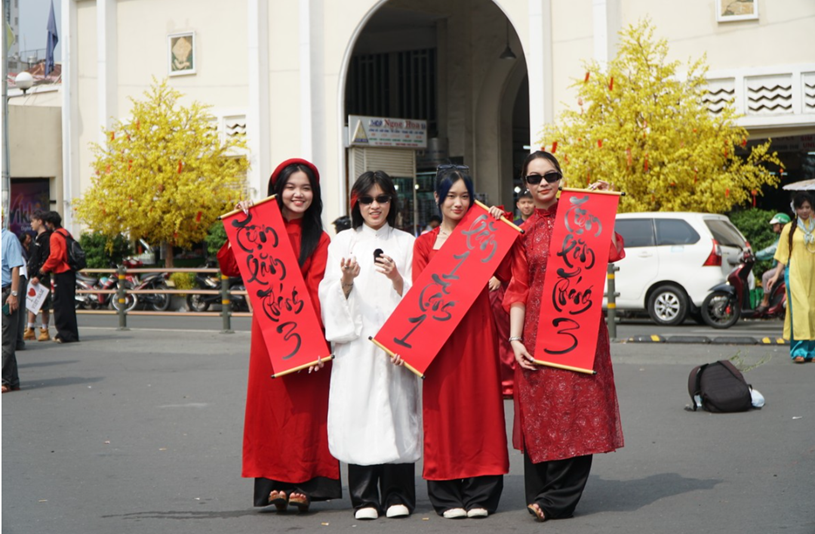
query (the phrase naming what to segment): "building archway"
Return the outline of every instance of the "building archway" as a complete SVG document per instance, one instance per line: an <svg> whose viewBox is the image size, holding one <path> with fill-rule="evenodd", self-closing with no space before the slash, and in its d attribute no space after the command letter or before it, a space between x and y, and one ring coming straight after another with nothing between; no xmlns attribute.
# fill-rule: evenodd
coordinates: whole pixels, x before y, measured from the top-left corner
<svg viewBox="0 0 815 534"><path fill-rule="evenodd" d="M519 129L528 132L529 100L527 91L520 90L527 80L525 55L517 34L501 6L491 0L474 0L465 4L454 0L438 0L432 3L418 0L388 0L376 3L354 33L354 42L349 44L340 78L340 123L344 131L353 126L348 124L348 115L377 116L426 120L432 145L440 150L434 162L443 159L468 165L472 171L477 192L485 194L489 204L502 204L508 209L514 207L513 189L517 159L524 157L522 146L529 143L528 136L518 145L517 103L526 117ZM344 199L355 177L348 174L354 167L343 145L341 160L347 175L339 191ZM517 59L499 59L508 43ZM423 167L421 159L416 171L432 170L436 165ZM527 95L524 102L515 102L522 94ZM346 139L354 132L348 132L340 137Z"/></svg>

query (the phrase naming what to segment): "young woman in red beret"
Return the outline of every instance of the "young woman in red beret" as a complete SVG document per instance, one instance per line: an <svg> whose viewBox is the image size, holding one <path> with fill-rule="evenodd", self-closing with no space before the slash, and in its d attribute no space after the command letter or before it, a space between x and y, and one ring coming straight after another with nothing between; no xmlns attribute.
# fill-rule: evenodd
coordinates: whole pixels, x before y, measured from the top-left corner
<svg viewBox="0 0 815 534"><path fill-rule="evenodd" d="M243 448L243 477L255 478L254 506L275 505L278 511L285 511L290 504L303 512L307 511L311 502L341 498L339 463L329 452L326 430L330 369L318 371L316 366L304 372L290 374L273 380L270 360L258 321L253 317ZM329 237L322 229L321 217L322 207L318 170L312 163L301 159L290 159L280 164L271 175L267 195L275 194L283 217L290 242L298 262L312 303L319 319L320 305L317 292L326 268ZM228 241L217 255L222 273L228 276L241 276ZM237 206L245 210L251 201L243 201Z"/></svg>

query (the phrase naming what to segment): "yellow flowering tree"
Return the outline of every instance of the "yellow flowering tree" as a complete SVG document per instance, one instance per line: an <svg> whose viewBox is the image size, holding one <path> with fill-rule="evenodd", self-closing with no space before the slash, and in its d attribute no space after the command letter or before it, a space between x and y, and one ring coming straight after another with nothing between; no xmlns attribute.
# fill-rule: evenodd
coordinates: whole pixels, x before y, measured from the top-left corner
<svg viewBox="0 0 815 534"><path fill-rule="evenodd" d="M768 141L747 151L747 131L735 124L736 115L732 105L727 105L718 114L711 114L704 105L707 67L702 59L689 63L684 77L676 75L681 63L667 61L668 46L665 40L655 40L652 22L645 20L620 32L620 50L604 70L597 62L586 62L587 75L573 84L578 96L577 108L565 110L557 123L544 128L541 145L559 156L569 187L583 187L592 180L601 179L612 182L627 195L620 205L620 211L695 211L720 213L751 200L766 185L777 187L778 179L765 168L766 163L782 166Z"/></svg>
<svg viewBox="0 0 815 534"><path fill-rule="evenodd" d="M181 93L170 87L166 79L160 83L155 80L150 89L145 91L143 100L131 99L133 106L128 122L116 121L111 131L107 131L105 145L91 143L95 157L92 184L83 197L73 200L77 216L95 231L112 238L122 232L132 239L143 238L152 243L164 243L166 267L172 267L172 246L188 247L204 240L212 223L242 196L248 162L241 154L245 149L244 140L232 138L221 140L207 106L196 102L187 107L178 104Z"/></svg>

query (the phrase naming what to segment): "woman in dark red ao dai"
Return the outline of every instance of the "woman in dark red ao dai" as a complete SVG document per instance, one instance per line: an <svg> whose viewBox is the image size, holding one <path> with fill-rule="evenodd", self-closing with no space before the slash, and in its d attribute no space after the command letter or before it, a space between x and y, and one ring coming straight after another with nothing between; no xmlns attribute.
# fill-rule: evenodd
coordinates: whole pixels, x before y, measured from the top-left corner
<svg viewBox="0 0 815 534"><path fill-rule="evenodd" d="M562 181L562 173L558 161L552 154L539 151L528 156L523 165L522 179L527 183L536 205L535 213L523 224L525 234L521 236L512 251L512 280L505 295L504 304L510 311L510 337L517 364L515 375L515 416L513 436L513 446L524 453L525 492L529 511L540 521L571 517L581 497L590 472L593 454L611 452L623 446L623 438L610 354L608 331L603 318L599 317L599 332L594 363L595 375L535 365L531 359L536 345L543 289L558 203L557 193ZM609 261L618 261L624 257L622 237L614 233L610 248ZM607 182L599 181L591 184L590 189L611 190Z"/></svg>

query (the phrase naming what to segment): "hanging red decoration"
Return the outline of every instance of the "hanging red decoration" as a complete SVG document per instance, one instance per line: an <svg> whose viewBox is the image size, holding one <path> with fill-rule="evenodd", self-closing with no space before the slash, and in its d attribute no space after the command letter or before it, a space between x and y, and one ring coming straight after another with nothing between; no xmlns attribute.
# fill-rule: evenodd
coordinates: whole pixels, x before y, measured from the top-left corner
<svg viewBox="0 0 815 534"><path fill-rule="evenodd" d="M751 191L752 201L752 206L756 208L756 204L757 190L753 190Z"/></svg>
<svg viewBox="0 0 815 534"><path fill-rule="evenodd" d="M200 222L202 217L202 212L200 211L198 211L196 217L196 222Z"/></svg>
<svg viewBox="0 0 815 534"><path fill-rule="evenodd" d="M114 141L115 137L115 132L113 131L111 131L110 136L110 140L113 141Z"/></svg>
<svg viewBox="0 0 815 534"><path fill-rule="evenodd" d="M590 77L590 72L587 72L584 79L584 83L588 82Z"/></svg>
<svg viewBox="0 0 815 534"><path fill-rule="evenodd" d="M598 148L602 148L603 144L603 140L599 138L597 142Z"/></svg>
<svg viewBox="0 0 815 534"><path fill-rule="evenodd" d="M645 154L644 159L644 172L648 172L649 170L649 165L648 154Z"/></svg>
<svg viewBox="0 0 815 534"><path fill-rule="evenodd" d="M177 170L178 174L181 174L183 167L183 163L184 162L180 161L178 163L178 168Z"/></svg>
<svg viewBox="0 0 815 534"><path fill-rule="evenodd" d="M610 79L609 84L609 91L613 91L614 81L613 75Z"/></svg>
<svg viewBox="0 0 815 534"><path fill-rule="evenodd" d="M730 193L730 189L728 187L725 191L725 197L728 198Z"/></svg>
<svg viewBox="0 0 815 534"><path fill-rule="evenodd" d="M744 147L746 147L747 143L747 139L746 138L742 138L741 146Z"/></svg>
<svg viewBox="0 0 815 534"><path fill-rule="evenodd" d="M553 141L551 153L554 154L555 154L557 150L558 143L556 140L554 143Z"/></svg>

